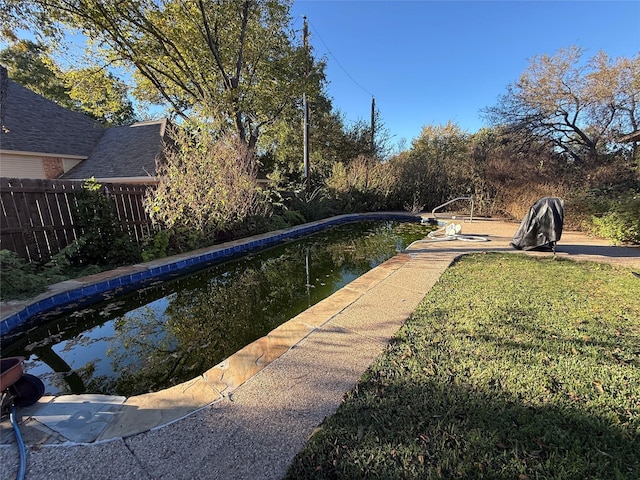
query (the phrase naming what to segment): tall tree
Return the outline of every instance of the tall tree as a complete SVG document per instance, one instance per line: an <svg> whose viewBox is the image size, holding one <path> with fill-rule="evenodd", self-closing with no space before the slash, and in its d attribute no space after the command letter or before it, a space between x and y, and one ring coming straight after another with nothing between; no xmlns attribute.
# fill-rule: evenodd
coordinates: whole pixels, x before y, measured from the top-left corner
<svg viewBox="0 0 640 480"><path fill-rule="evenodd" d="M262 128L277 119L280 113L293 99L301 95L307 81L304 75L305 53L302 47L293 43L289 25L290 0L141 0L122 2L104 2L100 0L29 0L22 2L3 0L5 4L17 5L24 10L25 2L31 6L32 20L36 25L44 19L81 30L98 48L105 64L116 63L134 67L137 86L135 93L139 98L164 102L170 105L175 114L184 118L202 117L214 120L219 128L234 129L250 152L255 147Z"/></svg>
<svg viewBox="0 0 640 480"><path fill-rule="evenodd" d="M43 44L27 40L19 40L0 51L0 63L8 68L10 78L14 81L47 98L56 102L62 106L69 108L74 108L73 102L69 96L66 88L60 77L61 72L51 60L48 54L48 49Z"/></svg>
<svg viewBox="0 0 640 480"><path fill-rule="evenodd" d="M397 170L397 197L402 205L413 210L431 209L454 197L472 193L474 170L470 153L471 142L468 134L460 129L458 125L450 122L445 125L423 127L420 136L413 141L410 150L394 158L391 162Z"/></svg>
<svg viewBox="0 0 640 480"><path fill-rule="evenodd" d="M136 116L132 102L128 97L128 86L105 68L94 66L77 69L70 69L62 73L62 79L68 89L70 98L77 103L80 111L97 119L106 125L127 125L136 121Z"/></svg>
<svg viewBox="0 0 640 480"><path fill-rule="evenodd" d="M512 131L527 131L536 138L551 142L555 148L569 156L575 163L592 162L609 146L608 142L621 130L637 128L640 72L640 55L635 59L619 59L612 61L602 52L587 61L583 61L583 50L576 46L560 50L554 55L542 55L534 57L517 82L509 85L506 93L500 97L496 106L485 109L485 116L492 124L505 126Z"/></svg>
<svg viewBox="0 0 640 480"><path fill-rule="evenodd" d="M56 64L51 55L48 47L41 43L28 40L15 40L12 44L0 51L0 63L9 69L9 75L12 80L49 99L68 109L79 111L107 125L121 125L133 123L136 118L131 100L128 97L127 86L104 68L92 67L77 69L69 68L64 70Z"/></svg>

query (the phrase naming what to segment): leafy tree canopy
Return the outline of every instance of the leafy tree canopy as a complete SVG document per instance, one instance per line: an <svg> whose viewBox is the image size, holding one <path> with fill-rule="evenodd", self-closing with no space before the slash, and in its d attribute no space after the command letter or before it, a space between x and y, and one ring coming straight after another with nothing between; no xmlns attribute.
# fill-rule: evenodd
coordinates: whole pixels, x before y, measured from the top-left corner
<svg viewBox="0 0 640 480"><path fill-rule="evenodd" d="M105 69L97 67L89 67L78 69L71 68L64 70L53 60L46 45L29 40L16 40L0 52L0 63L8 67L10 78L16 82L68 109L79 111L107 125L121 125L133 123L136 119L133 106L127 95L126 85Z"/></svg>
<svg viewBox="0 0 640 480"><path fill-rule="evenodd" d="M255 147L262 128L274 122L293 99L301 97L303 92L319 87L318 71L309 61L303 47L294 43L295 36L290 29L290 1L262 0L141 0L122 2L104 2L100 0L1 0L3 5L20 14L14 17L14 25L26 24L41 31L55 32L55 27L76 29L86 36L104 65L118 64L133 67L136 86L134 93L139 99L169 104L175 115L183 118L215 120L220 129L233 130L251 150ZM308 67L310 76L304 74Z"/></svg>
<svg viewBox="0 0 640 480"><path fill-rule="evenodd" d="M505 126L512 131L528 131L533 137L551 142L555 148L577 163L594 162L600 153L606 153L622 134L637 130L640 120L640 53L634 58L610 59L603 51L584 61L584 50L576 46L560 50L554 55L540 55L533 58L527 68L516 82L507 86L507 93L501 96L496 106L485 109L485 116L492 124Z"/></svg>
<svg viewBox="0 0 640 480"><path fill-rule="evenodd" d="M66 89L60 78L61 73L49 58L47 49L43 44L25 40L21 40L0 51L0 63L8 68L11 79L35 92L68 108L74 107Z"/></svg>

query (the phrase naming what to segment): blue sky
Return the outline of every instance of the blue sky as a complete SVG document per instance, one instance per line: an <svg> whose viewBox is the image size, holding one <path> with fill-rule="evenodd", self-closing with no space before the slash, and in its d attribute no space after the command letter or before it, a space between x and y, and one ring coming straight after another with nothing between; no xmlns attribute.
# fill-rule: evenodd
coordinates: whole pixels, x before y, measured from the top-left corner
<svg viewBox="0 0 640 480"><path fill-rule="evenodd" d="M295 0L291 12L296 28L302 29L304 15L308 17L311 44L317 57L325 56L327 61L328 92L336 108L351 122L361 119L369 121L372 94L386 127L393 136L392 143L397 145L403 138L408 142L418 137L424 125L445 125L450 119L471 134L483 126L479 109L495 105L499 95L505 93L508 84L516 81L532 57L542 54L553 54L561 48L577 45L585 48L585 57L591 57L601 50L613 57L634 57L640 50L640 1L471 1Z"/></svg>

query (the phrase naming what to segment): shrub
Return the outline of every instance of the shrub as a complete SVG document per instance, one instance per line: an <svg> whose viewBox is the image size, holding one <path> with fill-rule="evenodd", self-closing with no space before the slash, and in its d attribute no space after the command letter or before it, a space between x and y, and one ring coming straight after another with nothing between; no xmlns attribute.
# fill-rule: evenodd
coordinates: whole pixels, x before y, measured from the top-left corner
<svg viewBox="0 0 640 480"><path fill-rule="evenodd" d="M504 189L499 192L497 200L498 200L500 213L510 218L521 220L526 215L533 204L541 198L549 196L562 198L566 202L568 193L567 189L562 185L547 182L543 183L537 183L533 182L526 185L519 185ZM573 213L565 204L565 213L566 217L570 217ZM571 218L564 218L566 223Z"/></svg>
<svg viewBox="0 0 640 480"><path fill-rule="evenodd" d="M215 134L207 125L197 125L192 129L174 127L169 131L171 142L165 148L165 161L157 167L161 179L156 189L149 190L146 200L146 209L152 220L163 227L173 229L174 227L195 229L213 233L227 230L233 225L256 213L260 198L256 180L256 163L252 152L236 137L229 135L223 136Z"/></svg>
<svg viewBox="0 0 640 480"><path fill-rule="evenodd" d="M32 262L28 262L15 253L8 250L0 250L0 269L2 273L2 282L0 282L0 300L5 301L28 299L45 291L46 286L69 279L100 272L100 267L92 266L81 268L73 268L68 259L69 251L75 249L77 245L73 244L54 256L46 265L40 265Z"/></svg>
<svg viewBox="0 0 640 480"><path fill-rule="evenodd" d="M419 208L430 210L456 197L473 193L474 166L471 162L469 136L453 123L439 126L424 126L419 137L412 142L412 148L407 152L398 156L390 163L394 164L394 196L402 207L414 209Z"/></svg>
<svg viewBox="0 0 640 480"><path fill-rule="evenodd" d="M170 236L170 232L167 230L160 230L153 235L144 239L141 256L143 261L147 262L159 258L163 258L167 256L168 252Z"/></svg>
<svg viewBox="0 0 640 480"><path fill-rule="evenodd" d="M297 189L292 191L287 200L288 209L283 214L287 220L291 225L319 220L330 216L334 214L334 205L328 197L324 188L317 188L308 194L305 189Z"/></svg>
<svg viewBox="0 0 640 480"><path fill-rule="evenodd" d="M139 261L141 257L137 246L119 220L115 205L112 199L102 192L102 186L92 178L84 181L82 190L77 194L74 215L75 225L82 231L81 236L63 251L70 263L74 267L91 265L116 266Z"/></svg>
<svg viewBox="0 0 640 480"><path fill-rule="evenodd" d="M292 210L288 210L283 213L283 216L287 227L302 224L307 221L304 215L298 211Z"/></svg>
<svg viewBox="0 0 640 480"><path fill-rule="evenodd" d="M636 194L634 195L631 194L618 200L612 202L608 211L600 215L591 215L590 224L586 227L595 234L611 240L616 244L631 243L636 244L640 244L640 195Z"/></svg>
<svg viewBox="0 0 640 480"><path fill-rule="evenodd" d="M35 265L27 262L15 253L5 249L0 250L0 268L2 272L2 282L0 282L0 297L3 301L26 298L44 291L46 284L46 279L37 274Z"/></svg>
<svg viewBox="0 0 640 480"><path fill-rule="evenodd" d="M381 163L375 159L361 155L346 164L339 162L333 165L331 177L327 180L328 193L331 197L338 212L343 213L377 211L389 208L389 198L395 186L395 182L391 165Z"/></svg>
<svg viewBox="0 0 640 480"><path fill-rule="evenodd" d="M114 202L101 191L103 187L92 178L83 182L83 189L76 194L74 209L74 222L81 234L78 238L54 256L44 265L26 261L13 252L6 250L0 251L0 260L2 271L2 278L0 294L3 301L29 298L43 292L46 286L61 281L101 272L107 268L138 262L141 257L137 246L119 220Z"/></svg>

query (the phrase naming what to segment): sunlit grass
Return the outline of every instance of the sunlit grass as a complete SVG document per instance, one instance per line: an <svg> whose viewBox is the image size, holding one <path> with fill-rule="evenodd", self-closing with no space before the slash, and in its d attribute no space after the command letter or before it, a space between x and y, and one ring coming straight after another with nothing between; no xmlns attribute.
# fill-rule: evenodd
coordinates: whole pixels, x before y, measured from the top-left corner
<svg viewBox="0 0 640 480"><path fill-rule="evenodd" d="M627 270L599 264L564 261L552 258L536 259L520 255L480 254L466 257L446 271L387 349L363 377L335 415L326 421L291 467L288 478L404 478L581 479L640 478L640 281Z"/></svg>

